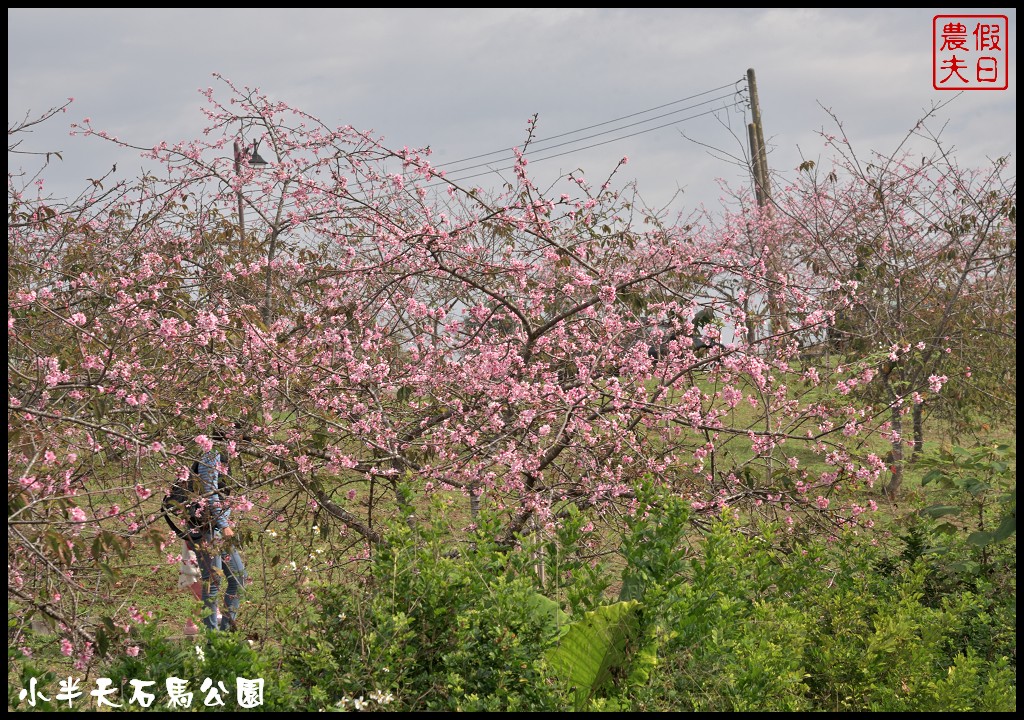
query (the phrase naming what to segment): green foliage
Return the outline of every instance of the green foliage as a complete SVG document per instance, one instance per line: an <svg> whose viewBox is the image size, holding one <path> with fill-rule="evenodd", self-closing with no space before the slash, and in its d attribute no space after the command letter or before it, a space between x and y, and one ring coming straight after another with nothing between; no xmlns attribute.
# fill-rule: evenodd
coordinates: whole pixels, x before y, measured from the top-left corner
<svg viewBox="0 0 1024 720"><path fill-rule="evenodd" d="M613 685L614 673L625 665L629 655L631 641L635 640L639 630L638 612L640 603L634 599L603 606L587 613L571 625L557 647L552 649L547 656L551 667L572 690L575 709L584 709L599 691Z"/></svg>
<svg viewBox="0 0 1024 720"><path fill-rule="evenodd" d="M534 561L494 541L500 521L484 508L466 546L450 545L452 510L439 502L413 522L401 517L386 524L384 545L374 549L358 583L303 588L304 606L282 605L273 640L259 648L234 633L211 633L180 641L152 622L131 630L138 657L120 655L100 671L127 698L130 678L155 680L159 689L169 677L188 678L195 693L204 677L233 689L236 677L265 679L264 710L531 711L543 710L686 711L1012 711L1016 709L1016 618L1014 565L1005 559L951 575L945 564L969 561L980 549L963 541L938 554L932 544L936 520L912 512L899 547L888 549L858 534L802 544L772 525L748 535L726 514L703 537L693 536L685 503L646 486L639 491L636 514L624 520L619 545L623 562L618 602L604 597L611 571L563 574L556 587L562 600L542 594ZM34 678L52 692L55 675L9 652L9 707L27 710L18 693ZM583 529L572 522L545 543L547 563L586 561L557 542L575 538ZM998 459L975 460L999 475Z"/></svg>
<svg viewBox="0 0 1024 720"><path fill-rule="evenodd" d="M239 709L236 703L236 679L264 680L263 702L258 709L264 711L283 711L301 707L300 698L290 675L282 670L278 653L272 647L255 648L243 637L237 633L206 632L190 638L173 637L157 621L136 627L134 640L141 651L135 658L121 653L102 672L119 691L117 698L122 701L132 696L131 679L150 680L157 682L150 691L157 695L156 703L148 709L166 709L166 681L170 678L186 679L189 683L188 690L194 693L191 710L196 711L219 711ZM208 677L216 688L221 682L228 692L223 695L224 707L205 704L207 695L201 691L202 684ZM143 711L141 705L125 703L121 711Z"/></svg>
<svg viewBox="0 0 1024 720"><path fill-rule="evenodd" d="M684 577L682 573L685 561L682 547L689 530L689 509L682 499L665 491L646 485L637 489L637 501L641 510L626 519L626 529L621 538L620 551L625 562L619 600L643 600L651 595L654 605L658 605L661 596L674 590Z"/></svg>
<svg viewBox="0 0 1024 720"><path fill-rule="evenodd" d="M607 565L596 558L587 557L587 540L593 536L593 524L589 516L581 511L574 505L569 505L560 523L556 526L552 535L543 542L542 546L547 565L544 590L547 596L564 603L567 610L574 614L595 609L603 602L605 593L611 585L613 578Z"/></svg>
<svg viewBox="0 0 1024 720"><path fill-rule="evenodd" d="M987 563L989 556L986 551L989 546L1005 541L1015 534L1016 526L1015 447L1007 444L993 444L967 449L957 446L922 460L922 466L929 469L922 479L922 486L935 482L951 492L951 503L937 503L921 509L919 514L933 518L945 518L940 530L953 534L961 530L969 530L966 542L982 551L982 561Z"/></svg>
<svg viewBox="0 0 1024 720"><path fill-rule="evenodd" d="M993 444L968 449L956 447L922 459L924 469L923 484L928 487L931 503L901 519L904 530L900 537L904 544L899 560L906 565L917 565L923 568L922 603L931 608L943 608L955 598L957 602L956 621L960 627L960 634L950 635L950 647L966 657L976 655L985 661L996 662L1003 657L1016 657L1016 549L1011 540L1015 535L1015 451L1012 445ZM890 560L879 567L888 572L900 569Z"/></svg>
<svg viewBox="0 0 1024 720"><path fill-rule="evenodd" d="M315 619L288 638L287 666L302 682L309 704L347 705L345 699L390 693L394 698L393 710L523 711L558 708L558 697L543 655L565 626L564 615L557 604L538 594L535 579L512 564L506 549L494 543L487 518L482 518L472 544L453 550L443 523L444 513L437 507L438 516L418 522L413 530L403 521L388 526L387 545L374 551L367 578L359 589L328 587L318 589Z"/></svg>
<svg viewBox="0 0 1024 720"><path fill-rule="evenodd" d="M56 680L56 673L50 670L43 670L28 662L17 662L21 653L15 648L8 648L9 665L8 694L8 708L20 711L27 711L32 710L50 712L62 710L60 704L54 702L53 693L48 690ZM44 694L49 700L43 700L37 696L32 696L30 691L33 686L41 690L45 690ZM19 683L13 685L10 671L11 667L18 667L19 671L17 675Z"/></svg>
<svg viewBox="0 0 1024 720"><path fill-rule="evenodd" d="M681 499L666 490L647 483L637 489L637 512L626 518L619 544L619 551L624 561L619 602L594 608L575 621L557 647L548 652L548 661L571 693L575 709L629 709L633 691L648 682L658 663L658 650L667 634L660 611L665 598L682 582L684 560L683 545L688 529L689 509Z"/></svg>
<svg viewBox="0 0 1024 720"><path fill-rule="evenodd" d="M636 694L636 707L646 710L761 711L889 711L1015 708L1015 653L992 657L962 642L972 623L993 629L1000 624L1012 634L1016 616L982 615L986 602L977 595L951 588L934 606L923 602L928 567L919 560L909 564L900 561L881 571L884 552L852 534L835 543L813 543L784 552L774 549L771 532L757 539L740 534L733 523L723 521L714 527L690 567L689 578L662 611L673 631L662 651L659 673Z"/></svg>
<svg viewBox="0 0 1024 720"><path fill-rule="evenodd" d="M669 627L673 629L664 653L662 677L672 678L670 682L653 684L640 702L644 709L661 709L659 696L667 696L675 709L718 711L727 710L796 710L809 709L803 694L804 673L801 658L806 642L806 619L783 603L776 605L772 598L789 594L797 582L771 548L772 535L757 539L745 537L730 523L722 521L703 541L703 552L689 564L687 581L665 607Z"/></svg>

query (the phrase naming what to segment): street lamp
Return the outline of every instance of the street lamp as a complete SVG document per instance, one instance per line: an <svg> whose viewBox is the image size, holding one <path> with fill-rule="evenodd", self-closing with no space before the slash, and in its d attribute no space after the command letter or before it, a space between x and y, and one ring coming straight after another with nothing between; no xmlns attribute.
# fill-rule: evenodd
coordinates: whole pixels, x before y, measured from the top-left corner
<svg viewBox="0 0 1024 720"><path fill-rule="evenodd" d="M252 166L265 166L269 163L258 154L259 140L255 140L251 157L249 159L249 164Z"/></svg>
<svg viewBox="0 0 1024 720"><path fill-rule="evenodd" d="M244 204L241 187L236 192L238 207L238 216L241 242L241 246L244 246L245 235ZM244 155L244 151L242 143L237 137L234 141L234 168L236 176L241 174L241 166ZM250 166L265 166L269 163L258 154L259 139L254 144L251 155L247 161Z"/></svg>
<svg viewBox="0 0 1024 720"><path fill-rule="evenodd" d="M272 265L276 247L276 240L281 227L272 224L272 231L269 237L268 260L266 270L266 279L265 296L262 314L265 323L269 326L272 316L271 307ZM260 140L255 141L250 155L246 158L247 151L241 138L234 139L234 167L237 178L241 176L243 157L249 166L264 167L269 164L258 152ZM240 235L239 255L245 258L245 238L244 201L241 184L239 184L236 193L238 208L238 219Z"/></svg>

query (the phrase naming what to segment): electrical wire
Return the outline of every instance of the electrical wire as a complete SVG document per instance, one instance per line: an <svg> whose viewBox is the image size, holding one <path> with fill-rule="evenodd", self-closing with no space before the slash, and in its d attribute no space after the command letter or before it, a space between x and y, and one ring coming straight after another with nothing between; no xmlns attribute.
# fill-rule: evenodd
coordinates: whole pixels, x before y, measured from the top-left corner
<svg viewBox="0 0 1024 720"><path fill-rule="evenodd" d="M531 148L533 152L546 152L558 148L599 137L623 130L690 110L731 97L734 93L730 93L719 97L716 97L694 105L679 109L643 120L614 128L608 130L559 143L545 147L536 147L541 142L535 143L531 143ZM481 167L486 167L493 163L485 162L448 171L458 173ZM565 133L556 137L563 137L568 134L572 134L583 131L579 130L572 133ZM453 163L447 163L436 167L446 167ZM682 122L690 118L685 118L674 122ZM663 125L651 129L659 129L668 125ZM508 159L512 159L507 156L499 160ZM626 135L625 137L630 137L633 135ZM546 141L552 140L556 138L551 138Z"/></svg>
<svg viewBox="0 0 1024 720"><path fill-rule="evenodd" d="M537 146L568 136L632 118L652 112L729 88L735 89L732 94L736 94L736 86L746 80L745 76L740 80L670 102L615 118L610 120L594 124L539 140L533 143L534 149L548 150L553 148L538 148ZM693 106L680 109L641 121L573 141L568 141L552 147L568 144L640 124L688 110L706 103L706 101ZM510 147L440 164L434 167L442 168L498 154L511 153L516 147ZM460 172L471 168L462 168L451 172Z"/></svg>
<svg viewBox="0 0 1024 720"><path fill-rule="evenodd" d="M672 126L714 113L739 107L747 102L743 100L738 100L693 115L660 125L570 150L541 157L531 157L529 163L533 164L583 151ZM466 180L512 169L514 165L490 169L484 172L450 178L445 177L448 182L461 182ZM457 173L474 168L489 165L485 164L464 168L453 172ZM434 187L448 183L434 183L425 187ZM567 144L572 144L571 142L549 147L548 150ZM600 133L592 137L596 137L608 133ZM625 126L616 130L624 129L631 126Z"/></svg>

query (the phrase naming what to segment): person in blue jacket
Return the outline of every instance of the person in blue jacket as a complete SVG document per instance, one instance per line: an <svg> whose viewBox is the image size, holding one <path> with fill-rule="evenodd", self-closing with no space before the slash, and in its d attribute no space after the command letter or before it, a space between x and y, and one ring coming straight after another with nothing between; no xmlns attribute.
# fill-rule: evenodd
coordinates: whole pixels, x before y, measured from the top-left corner
<svg viewBox="0 0 1024 720"><path fill-rule="evenodd" d="M222 472L227 468L219 446L226 439L222 430L213 432L213 447L201 455L198 462L198 473L207 506L206 518L197 537L186 541L196 556L202 580L202 601L207 611L203 619L204 626L212 630L234 630L246 575L241 554L232 540L234 533L230 521L231 510L226 502ZM221 574L226 580L223 612L218 608Z"/></svg>

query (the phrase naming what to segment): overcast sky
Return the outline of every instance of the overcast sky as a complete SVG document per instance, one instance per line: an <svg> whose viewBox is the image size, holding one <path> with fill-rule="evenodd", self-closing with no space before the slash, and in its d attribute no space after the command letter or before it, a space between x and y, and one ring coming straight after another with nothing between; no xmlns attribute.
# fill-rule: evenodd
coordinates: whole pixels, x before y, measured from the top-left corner
<svg viewBox="0 0 1024 720"><path fill-rule="evenodd" d="M935 103L955 99L940 114L946 142L957 147L960 161L972 165L1016 151L1016 14L1014 8L910 10L730 9L14 9L8 8L8 124L75 97L70 110L27 138L26 149L63 151L65 160L46 171L48 190L65 196L118 161L123 174L135 173L143 161L113 155L113 147L98 139L68 137L68 124L90 116L93 126L144 147L196 137L203 126L198 89L216 85L213 72L313 114L329 125L349 125L381 135L392 148L431 146L438 165L522 144L528 118L537 112L539 145L529 168L542 185L579 166L590 179L603 179L623 155L630 158L619 179L635 179L647 203L662 207L679 187L685 191L673 208L718 207L717 177L739 186L748 180L726 157L743 153L750 114L737 94L748 68L755 69L771 170L791 174L803 157L822 161L823 143L817 131L834 128L822 105L844 120L847 136L858 150L892 152L909 128ZM953 93L932 89L932 20L936 14L1008 15L1009 89ZM499 175L491 172L472 181L484 187L499 185ZM508 165L497 155L485 158L497 169ZM24 161L9 155L9 171Z"/></svg>

